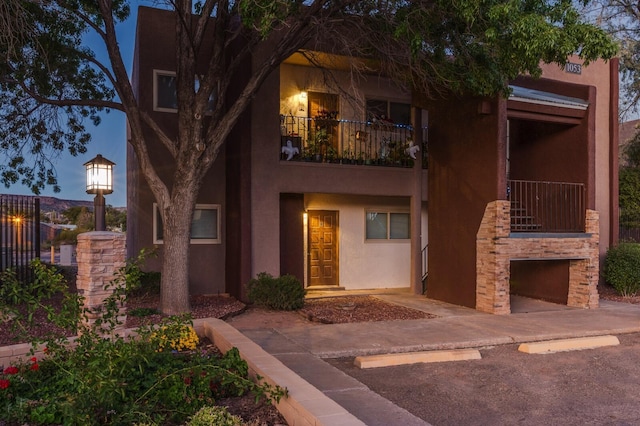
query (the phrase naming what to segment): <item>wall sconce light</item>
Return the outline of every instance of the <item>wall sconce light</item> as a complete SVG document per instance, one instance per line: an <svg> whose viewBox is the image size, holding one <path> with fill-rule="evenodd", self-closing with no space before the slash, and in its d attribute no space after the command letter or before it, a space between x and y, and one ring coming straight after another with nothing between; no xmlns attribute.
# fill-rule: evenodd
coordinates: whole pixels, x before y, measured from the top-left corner
<svg viewBox="0 0 640 426"><path fill-rule="evenodd" d="M299 105L298 107L299 111L306 111L307 105L308 95L306 91L301 91L299 94Z"/></svg>

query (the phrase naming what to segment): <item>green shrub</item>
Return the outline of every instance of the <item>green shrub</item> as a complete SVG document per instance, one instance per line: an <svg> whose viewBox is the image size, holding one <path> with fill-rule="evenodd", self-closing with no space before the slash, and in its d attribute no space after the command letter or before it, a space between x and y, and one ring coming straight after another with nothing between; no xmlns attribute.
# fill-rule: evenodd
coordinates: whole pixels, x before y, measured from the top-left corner
<svg viewBox="0 0 640 426"><path fill-rule="evenodd" d="M634 296L640 289L640 244L630 243L622 243L617 246L609 249L606 255L604 269L604 276L606 281L614 287L618 293L624 296Z"/></svg>
<svg viewBox="0 0 640 426"><path fill-rule="evenodd" d="M60 246L58 245L64 244L77 245L77 239L78 235L82 233L87 232L87 229L76 228L72 230L68 229L63 230L56 236L52 242L56 246Z"/></svg>
<svg viewBox="0 0 640 426"><path fill-rule="evenodd" d="M276 278L267 273L263 272L258 274L257 278L250 281L248 285L248 296L250 301L256 304L277 310L296 310L302 308L304 303L305 290L299 280L295 277L291 275L286 275Z"/></svg>
<svg viewBox="0 0 640 426"><path fill-rule="evenodd" d="M157 309L145 307L140 307L138 308L134 308L127 311L127 315L134 317L144 317L153 315L160 314L160 313Z"/></svg>
<svg viewBox="0 0 640 426"><path fill-rule="evenodd" d="M128 296L136 296L156 294L160 294L161 273L153 271L145 271L142 269L148 256L155 257L158 253L154 250L149 251L143 248L138 255L138 256L128 259L124 268L124 275L126 283L126 291Z"/></svg>
<svg viewBox="0 0 640 426"><path fill-rule="evenodd" d="M177 337L191 349L195 340L190 317L170 317L162 320L158 327L153 325L143 326L136 330L137 339L128 339L114 331L120 320L119 311L126 298L126 290L131 277L126 267L119 271L114 281L104 289L113 291L100 311L91 311L91 315L100 314L93 325L77 320L88 313L81 310L81 297L68 292L66 282L55 270L34 261L36 279L25 288L10 279L0 298L0 311L12 315L14 323L24 329L33 322L32 307L47 308L46 303L53 293L62 292L63 301L59 310L47 309L49 320L60 327L77 327L79 332L74 346L70 346L64 334L56 333L31 343L44 343L46 356L39 360L35 358L0 369L0 418L10 424L78 424L82 425L181 424L204 406L212 406L218 399L253 393L257 398L278 399L287 393L281 388L264 383L256 384L250 379L247 365L235 347L222 356L212 352L159 350L157 336ZM27 312L13 307L27 305ZM184 329L190 330L186 336L181 335Z"/></svg>
<svg viewBox="0 0 640 426"><path fill-rule="evenodd" d="M141 289L145 291L148 294L160 294L161 273L156 271L143 271L140 278Z"/></svg>
<svg viewBox="0 0 640 426"><path fill-rule="evenodd" d="M219 406L204 406L186 423L186 426L240 426L243 424L242 419L229 413L225 407Z"/></svg>

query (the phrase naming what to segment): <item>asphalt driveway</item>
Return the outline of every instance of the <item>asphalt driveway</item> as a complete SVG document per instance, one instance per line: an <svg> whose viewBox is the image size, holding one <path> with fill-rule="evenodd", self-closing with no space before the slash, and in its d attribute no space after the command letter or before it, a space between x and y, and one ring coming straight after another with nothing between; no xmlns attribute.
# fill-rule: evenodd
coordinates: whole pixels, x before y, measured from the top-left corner
<svg viewBox="0 0 640 426"><path fill-rule="evenodd" d="M324 360L362 383L378 394L434 426L457 425L640 425L640 334L618 335L621 345L612 347L541 355L525 354L517 351L518 345L503 345L481 349L482 359L478 360L400 366L361 370L353 366L353 358L326 359Z"/></svg>

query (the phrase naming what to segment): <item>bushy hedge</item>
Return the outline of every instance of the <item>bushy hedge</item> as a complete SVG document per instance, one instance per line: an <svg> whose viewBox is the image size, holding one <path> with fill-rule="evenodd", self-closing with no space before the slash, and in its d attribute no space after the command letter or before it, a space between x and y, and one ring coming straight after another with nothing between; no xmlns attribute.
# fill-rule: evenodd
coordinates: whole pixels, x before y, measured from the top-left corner
<svg viewBox="0 0 640 426"><path fill-rule="evenodd" d="M298 279L291 275L286 275L276 278L267 273L263 272L258 274L257 278L251 280L248 284L248 296L250 301L256 304L277 310L296 310L302 308L304 304L305 291L302 285Z"/></svg>
<svg viewBox="0 0 640 426"><path fill-rule="evenodd" d="M608 250L605 260L604 275L606 282L613 286L620 295L627 296L634 296L640 289L640 244L634 243L620 243L618 246L612 247Z"/></svg>
<svg viewBox="0 0 640 426"><path fill-rule="evenodd" d="M160 323L138 327L135 332L136 339L129 339L116 332L121 323L120 308L126 301L127 280L134 278L131 269L122 268L105 290L113 291L99 312L84 310L82 296L70 291L62 276L55 269L33 261L35 279L29 283L21 283L7 275L0 296L0 311L12 318L12 333L29 330L35 325L35 309L45 309L52 324L59 326L45 337L31 340L32 346L45 345L45 355L0 367L0 424L41 425L49 424L94 426L105 425L166 425L183 424L190 417L207 419L206 413L196 414L202 407L213 405L218 400L251 392L259 399L263 397L276 401L285 394L285 389L265 383L257 384L250 379L248 366L234 347L221 356L213 352L196 350L197 338L189 316L164 318ZM64 330L71 328L79 333L74 345L68 345ZM52 296L62 299L58 310L48 304ZM89 314L96 318L96 323L90 324L81 320Z"/></svg>

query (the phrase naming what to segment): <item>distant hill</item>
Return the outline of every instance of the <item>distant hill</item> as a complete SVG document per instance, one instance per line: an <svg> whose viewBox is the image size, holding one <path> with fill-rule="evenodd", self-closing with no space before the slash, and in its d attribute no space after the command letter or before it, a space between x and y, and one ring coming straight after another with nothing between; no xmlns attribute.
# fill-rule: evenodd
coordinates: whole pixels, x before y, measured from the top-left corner
<svg viewBox="0 0 640 426"><path fill-rule="evenodd" d="M74 200L69 200L59 199L55 197L45 196L40 196L40 212L48 212L52 211L61 212L75 206L86 207L92 210L94 205L93 201Z"/></svg>
<svg viewBox="0 0 640 426"><path fill-rule="evenodd" d="M75 200L66 200L48 196L37 196L40 200L40 211L44 213L48 212L55 211L59 213L70 208L75 206L86 207L93 210L93 201ZM14 196L16 195L0 194L0 195L5 196ZM34 196L28 196L31 197L36 197Z"/></svg>

